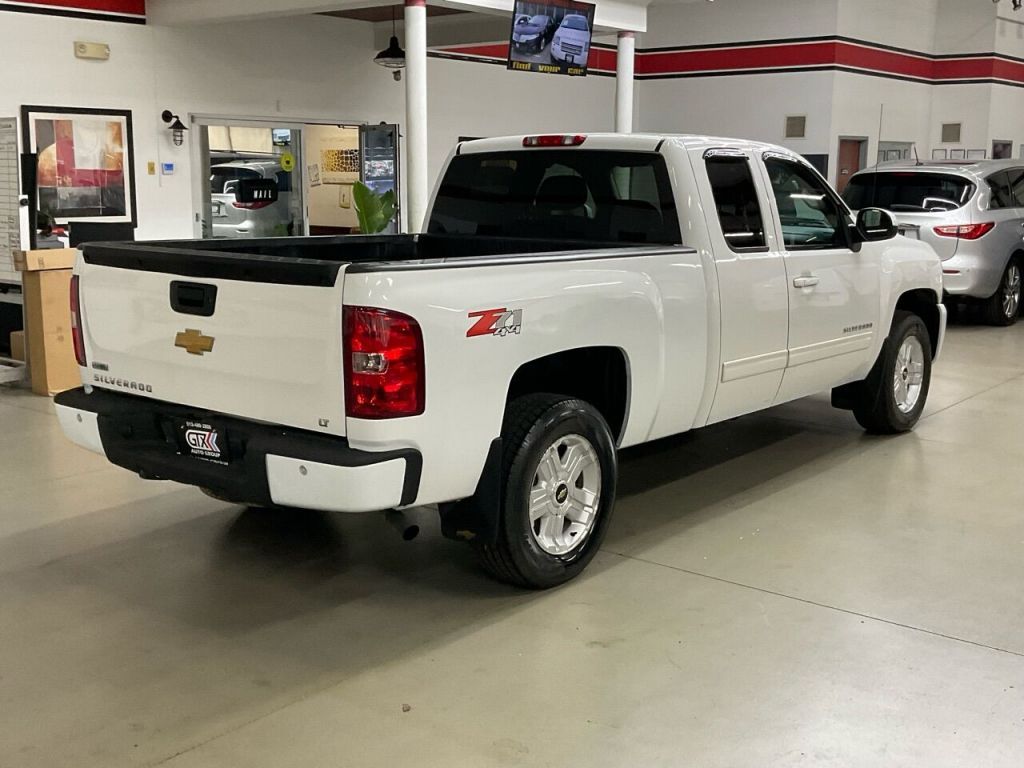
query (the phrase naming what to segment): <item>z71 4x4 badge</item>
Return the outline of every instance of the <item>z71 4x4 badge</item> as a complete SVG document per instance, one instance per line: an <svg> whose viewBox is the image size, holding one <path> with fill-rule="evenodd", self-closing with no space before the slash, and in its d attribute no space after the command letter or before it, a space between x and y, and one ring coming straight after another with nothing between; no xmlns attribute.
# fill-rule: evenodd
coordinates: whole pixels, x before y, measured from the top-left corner
<svg viewBox="0 0 1024 768"><path fill-rule="evenodd" d="M497 336L502 337L512 334L517 334L521 333L523 309L510 310L502 308L468 313L468 317L476 320L466 333L467 337L484 336Z"/></svg>

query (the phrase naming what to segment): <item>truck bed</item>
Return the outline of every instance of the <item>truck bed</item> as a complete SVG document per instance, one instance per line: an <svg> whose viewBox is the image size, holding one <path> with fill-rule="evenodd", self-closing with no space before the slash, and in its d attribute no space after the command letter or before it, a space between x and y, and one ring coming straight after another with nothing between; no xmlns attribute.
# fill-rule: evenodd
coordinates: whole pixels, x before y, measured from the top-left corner
<svg viewBox="0 0 1024 768"><path fill-rule="evenodd" d="M243 280L291 285L329 286L334 284L340 265L351 264L350 271L413 264L441 264L452 261L499 257L522 258L534 257L595 258L634 251L666 250L666 246L658 246L558 239L517 238L462 235L415 234L404 235L349 236L159 241L124 243L91 243L83 246L84 262L95 265L199 277Z"/></svg>

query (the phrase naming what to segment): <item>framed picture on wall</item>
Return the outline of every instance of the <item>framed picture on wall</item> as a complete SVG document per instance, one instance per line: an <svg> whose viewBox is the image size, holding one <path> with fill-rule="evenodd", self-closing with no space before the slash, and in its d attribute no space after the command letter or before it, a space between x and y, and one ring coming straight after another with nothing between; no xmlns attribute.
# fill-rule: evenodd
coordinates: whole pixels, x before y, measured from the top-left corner
<svg viewBox="0 0 1024 768"><path fill-rule="evenodd" d="M137 224L134 178L134 160L131 111L127 110L32 106L22 106L23 148L37 157L36 185L37 189L36 210L62 225L71 220L86 220L97 222Z"/></svg>

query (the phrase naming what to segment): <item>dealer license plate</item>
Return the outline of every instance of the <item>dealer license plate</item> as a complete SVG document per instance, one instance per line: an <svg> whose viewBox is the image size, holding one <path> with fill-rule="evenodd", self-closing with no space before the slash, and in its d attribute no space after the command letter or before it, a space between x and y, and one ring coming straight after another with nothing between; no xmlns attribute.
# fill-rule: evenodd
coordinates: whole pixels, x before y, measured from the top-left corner
<svg viewBox="0 0 1024 768"><path fill-rule="evenodd" d="M197 419L180 419L175 421L179 450L179 454L200 460L226 465L230 463L230 458L226 431L221 426Z"/></svg>

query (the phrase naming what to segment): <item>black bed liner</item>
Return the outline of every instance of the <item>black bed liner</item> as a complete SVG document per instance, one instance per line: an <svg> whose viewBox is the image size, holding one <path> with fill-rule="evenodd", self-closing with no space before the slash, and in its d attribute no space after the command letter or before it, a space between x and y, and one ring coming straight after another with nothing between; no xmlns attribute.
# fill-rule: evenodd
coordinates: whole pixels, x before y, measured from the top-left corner
<svg viewBox="0 0 1024 768"><path fill-rule="evenodd" d="M96 265L205 278L215 278L294 285L333 286L342 265L350 265L348 272L477 265L482 261L498 263L520 262L524 260L562 260L606 258L675 250L673 246L659 246L553 239L494 237L475 235L418 235L347 236L161 241L122 243L89 243L82 246L84 262Z"/></svg>

